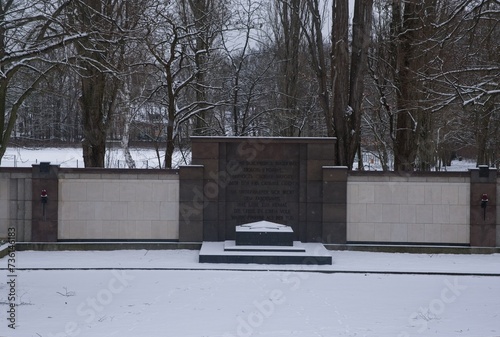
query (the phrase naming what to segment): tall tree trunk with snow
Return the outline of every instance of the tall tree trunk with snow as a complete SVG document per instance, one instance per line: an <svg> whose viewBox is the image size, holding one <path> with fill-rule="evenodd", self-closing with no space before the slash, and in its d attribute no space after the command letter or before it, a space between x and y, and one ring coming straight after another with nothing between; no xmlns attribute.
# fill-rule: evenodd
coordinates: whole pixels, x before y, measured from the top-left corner
<svg viewBox="0 0 500 337"><path fill-rule="evenodd" d="M327 70L328 64L324 46L326 42L323 40L322 23L320 9L319 0L311 0L307 2L310 15L310 28L306 28L304 32L308 45L310 54L310 62L318 83L318 97L319 103L324 115L327 132L328 137L334 137L333 118L330 99L329 74Z"/></svg>
<svg viewBox="0 0 500 337"><path fill-rule="evenodd" d="M105 167L105 160L107 126L104 109L104 101L106 86L106 80L104 74L91 66L82 64L81 67L85 69L81 80L82 89L80 101L84 138L82 142L84 163L85 167Z"/></svg>
<svg viewBox="0 0 500 337"><path fill-rule="evenodd" d="M206 93L207 87L206 82L207 60L207 55L210 44L210 31L209 29L212 7L215 0L189 0L188 3L194 19L194 25L196 28L196 36L194 44L194 59L196 72L194 81L195 95L197 103L200 107L200 111L195 117L195 125L193 131L195 135L201 135L205 134L207 127L207 122L206 117L207 111L205 110L207 97Z"/></svg>
<svg viewBox="0 0 500 337"><path fill-rule="evenodd" d="M130 152L129 144L130 136L130 125L133 120L134 116L131 106L131 99L130 86L128 80L126 80L120 93L121 102L123 103L122 114L123 125L121 141L121 145L126 163L128 167L132 169L137 167L134 161Z"/></svg>
<svg viewBox="0 0 500 337"><path fill-rule="evenodd" d="M278 37L278 57L280 64L280 78L278 83L278 87L280 91L281 107L284 112L284 124L279 131L281 136L297 136L297 132L295 124L298 113L299 61L299 50L301 39L301 29L300 16L303 6L303 0L289 0L287 1L281 0L276 3L279 8L280 22L283 35L281 41Z"/></svg>
<svg viewBox="0 0 500 337"><path fill-rule="evenodd" d="M106 140L108 128L112 117L117 91L116 80L110 82L105 70L108 66L109 58L111 54L110 34L108 18L112 16L113 9L110 4L106 4L99 0L86 0L75 5L75 9L70 15L73 26L85 32L96 29L100 31L100 39L89 38L75 44L79 59L79 70L81 85L80 105L81 109L84 138L82 142L84 163L86 167L105 167Z"/></svg>
<svg viewBox="0 0 500 337"><path fill-rule="evenodd" d="M364 94L364 87L365 76L367 72L368 48L371 40L370 36L372 20L373 0L356 0L355 4L353 22L353 30L349 87L349 100L348 107L352 110L352 114L349 119L350 139L346 153L348 167L352 167L356 153L361 154L360 144L361 136L361 127L362 105ZM358 154L359 168L363 168L362 161L362 156Z"/></svg>
<svg viewBox="0 0 500 337"><path fill-rule="evenodd" d="M130 134L130 120L127 115L126 117L125 115L124 121L123 134L122 133L121 144L126 164L127 164L128 168L132 168L130 169L136 168L136 165L134 160L130 152L129 144Z"/></svg>
<svg viewBox="0 0 500 337"><path fill-rule="evenodd" d="M176 96L174 88L174 79L172 75L172 69L168 68L167 67L166 71L166 77L167 83L166 88L168 100L167 113L166 138L166 148L164 166L167 169L173 169L173 155L175 148L175 140L174 125L176 121L177 108L176 101Z"/></svg>
<svg viewBox="0 0 500 337"><path fill-rule="evenodd" d="M164 163L164 169L172 169L173 162L172 161L175 148L175 143L174 124L176 123L177 109L177 96L179 88L176 88L174 74L175 70L172 67L176 57L175 53L170 53L170 57L164 64L164 68L166 84L167 114L166 137L166 145ZM175 35L171 45L171 47L175 49L178 43L180 43L178 35Z"/></svg>
<svg viewBox="0 0 500 337"><path fill-rule="evenodd" d="M417 8L420 0L411 0L405 3L403 10L401 7L401 1L397 0L393 0L392 12L393 16L392 29L395 85L398 88L397 93L397 108L396 137L394 147L394 169L397 171L410 171L414 170L417 158L416 135L417 121L419 109L418 83L415 60L416 52L415 45L417 30L419 26L417 15Z"/></svg>
<svg viewBox="0 0 500 337"><path fill-rule="evenodd" d="M349 77L349 61L348 20L349 6L347 1L341 0L334 0L332 7L333 26L332 29L332 86L333 106L332 108L335 131L335 136L337 137L336 150L336 165L341 166L353 166L348 164L348 156L347 152L350 136L347 123L347 119L352 112L348 109Z"/></svg>
<svg viewBox="0 0 500 337"><path fill-rule="evenodd" d="M392 37L393 41L393 58L394 80L397 89L396 94L397 116L394 146L394 171L430 170L435 162L433 134L433 116L427 111L428 99L431 95L433 83L428 80L424 88L425 75L428 71L428 64L432 61L435 48L431 48L430 41L432 30L431 24L435 21L436 0L412 0L404 2L404 8L401 8L401 2L394 0L393 5Z"/></svg>
<svg viewBox="0 0 500 337"><path fill-rule="evenodd" d="M104 167L107 134L113 120L116 107L118 92L122 84L121 79L125 68L127 50L125 46L131 38L143 9L143 1L109 0L84 0L75 3L71 2L73 10L68 12L68 17L74 28L84 32L93 31L97 32L96 36L85 39L75 44L78 65L76 69L81 78L82 90L80 102L82 115L84 139L82 143L85 167Z"/></svg>
<svg viewBox="0 0 500 337"><path fill-rule="evenodd" d="M335 0L332 9L333 20L332 37L332 79L333 115L335 134L337 138L336 150L336 165L346 166L351 170L360 142L361 112L364 88L363 82L367 67L367 55L370 36L373 0L356 0L353 22L353 38L351 55L349 55L348 26L348 2L343 0Z"/></svg>

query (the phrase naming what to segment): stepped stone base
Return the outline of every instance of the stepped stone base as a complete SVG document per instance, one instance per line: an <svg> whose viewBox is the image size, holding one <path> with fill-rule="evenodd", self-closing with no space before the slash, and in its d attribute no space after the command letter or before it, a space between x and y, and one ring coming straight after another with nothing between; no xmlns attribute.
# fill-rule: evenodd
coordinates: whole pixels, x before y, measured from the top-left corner
<svg viewBox="0 0 500 337"><path fill-rule="evenodd" d="M236 226L236 241L229 240L222 242L204 242L201 248L199 258L199 263L241 263L270 264L323 265L332 263L331 255L321 243L303 243L299 241L293 241L293 232L292 227L267 221L259 221L238 226Z"/></svg>
<svg viewBox="0 0 500 337"><path fill-rule="evenodd" d="M285 264L308 265L326 265L332 263L332 257L330 252L320 243L304 243L297 241L293 242L293 246L237 246L234 241L227 241L223 242L203 242L200 252L199 259L199 263L241 263L246 264L250 263L259 264Z"/></svg>

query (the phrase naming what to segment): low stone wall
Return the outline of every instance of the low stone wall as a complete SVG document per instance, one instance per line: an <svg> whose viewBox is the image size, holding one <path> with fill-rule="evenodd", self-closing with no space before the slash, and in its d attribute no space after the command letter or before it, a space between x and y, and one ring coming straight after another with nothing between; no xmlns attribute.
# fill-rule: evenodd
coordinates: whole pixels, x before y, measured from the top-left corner
<svg viewBox="0 0 500 337"><path fill-rule="evenodd" d="M0 239L8 238L8 228L15 228L15 242L50 242L70 240L79 241L106 240L139 241L137 240L174 241L179 240L179 178L177 170L169 170L64 169L54 166L35 165L31 168L0 168ZM46 191L48 195L45 205L41 199L41 191Z"/></svg>
<svg viewBox="0 0 500 337"><path fill-rule="evenodd" d="M300 241L330 244L362 243L371 244L425 244L482 247L500 247L500 208L497 201L500 197L500 177L496 169L481 167L465 172L415 172L409 173L348 171L346 167L332 166L331 140L307 139L241 138L199 138L193 141L193 165L182 167L178 170L106 169L72 169L49 165L35 165L31 168L0 168L0 239L7 238L9 228L15 228L17 242L96 241L174 241L185 242L220 241L232 238L234 226L247 222L266 220L291 225ZM482 195L488 195L487 208L481 207ZM45 204L41 199L41 192L49 194Z"/></svg>
<svg viewBox="0 0 500 337"><path fill-rule="evenodd" d="M368 173L358 174L351 173L348 178L347 197L347 242L412 243L470 244L470 239L469 231L470 217L469 209L470 203L470 179L467 173L443 173L431 175L400 175L392 173L376 174Z"/></svg>

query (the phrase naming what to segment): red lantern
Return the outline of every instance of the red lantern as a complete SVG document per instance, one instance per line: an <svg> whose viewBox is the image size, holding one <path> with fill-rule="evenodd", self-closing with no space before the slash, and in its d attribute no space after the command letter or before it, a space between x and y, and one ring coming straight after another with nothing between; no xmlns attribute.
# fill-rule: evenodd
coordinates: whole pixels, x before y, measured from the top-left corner
<svg viewBox="0 0 500 337"><path fill-rule="evenodd" d="M44 189L42 189L41 192L41 200L43 204L47 203L48 195L46 190Z"/></svg>

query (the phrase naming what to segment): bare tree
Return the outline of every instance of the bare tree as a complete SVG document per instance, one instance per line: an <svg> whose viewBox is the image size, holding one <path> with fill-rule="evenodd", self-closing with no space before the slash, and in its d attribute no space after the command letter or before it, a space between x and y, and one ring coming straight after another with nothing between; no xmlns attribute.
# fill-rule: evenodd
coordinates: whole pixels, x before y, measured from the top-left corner
<svg viewBox="0 0 500 337"><path fill-rule="evenodd" d="M194 120L194 134L199 135L206 134L211 129L207 120L207 113L211 110L206 108L209 106L205 103L208 99L210 84L207 78L210 68L214 67L212 55L214 41L220 37L222 28L228 19L229 15L228 3L223 0L189 0L187 1L180 1L179 4L183 25L190 28L193 33L188 45L194 56L194 61L196 72L192 87L195 93L195 99L199 105L199 111Z"/></svg>
<svg viewBox="0 0 500 337"><path fill-rule="evenodd" d="M120 83L119 83L116 108L118 117L121 122L121 145L126 163L129 168L135 168L136 164L131 155L129 147L130 137L130 127L132 123L143 111L143 107L147 100L146 90L150 84L147 78L148 75L146 70L145 64L148 57L143 39L146 32L142 25L142 12L148 0L127 2L118 23L122 29L126 30L127 35L117 43L120 49L117 66Z"/></svg>
<svg viewBox="0 0 500 337"><path fill-rule="evenodd" d="M172 168L172 157L175 147L175 140L179 133L180 126L196 117L202 116L206 112L223 103L223 100L214 103L207 100L200 101L189 99L188 89L193 88L195 92L203 84L195 81L200 72L204 72L208 70L196 67L202 64L195 61L198 54L197 48L192 49L190 44L200 33L196 28L197 22L186 23L183 19L182 13L176 3L158 4L150 7L148 12L149 18L147 22L148 32L146 40L149 51L155 60L154 65L161 75L157 82L162 84L155 88L153 95L157 96L166 110L166 147L164 168ZM198 50L202 53L209 52L205 50Z"/></svg>
<svg viewBox="0 0 500 337"><path fill-rule="evenodd" d="M46 143L65 143L74 142L82 138L79 132L80 128L78 114L77 98L80 92L77 89L78 79L63 66L59 66L49 73L47 73L29 97L27 97L18 111L15 130L14 128L11 143L19 145L41 140ZM21 87L32 80L33 72L22 70L18 72L12 87ZM59 54L52 52L49 57L56 60L55 54Z"/></svg>
<svg viewBox="0 0 500 337"><path fill-rule="evenodd" d="M59 1L31 1L9 0L0 2L0 142L0 162L6 150L17 118L18 112L24 101L30 96L46 75L56 67L64 59L55 59L48 57L48 54L82 38L85 34L74 33L70 31L62 18L62 14L70 2ZM25 81L19 86L11 85L21 70L33 74L29 78L25 77Z"/></svg>
<svg viewBox="0 0 500 337"><path fill-rule="evenodd" d="M75 67L81 78L81 93L80 102L84 134L84 138L82 142L85 167L104 167L104 163L108 130L112 122L119 90L122 83L120 78L126 50L123 45L136 26L145 1L82 0L75 3L72 11L68 12L68 17L73 27L82 32L95 32L94 36L79 41L75 45L77 56L77 67Z"/></svg>
<svg viewBox="0 0 500 337"><path fill-rule="evenodd" d="M221 40L221 47L223 51L221 56L225 61L221 62L220 68L210 70L223 74L223 92L227 93L228 108L222 105L220 113L220 134L239 136L269 134L268 125L266 121L269 110L263 102L267 100L269 93L269 84L272 80L271 69L277 59L267 51L265 45L257 38L263 33L262 28L265 23L263 13L266 7L262 3L248 0L239 2L232 15L232 19L222 31Z"/></svg>
<svg viewBox="0 0 500 337"><path fill-rule="evenodd" d="M385 136L380 135L373 142L391 152L388 139L392 139L396 170L430 170L438 158L451 156L452 149L477 146L478 162L489 162L495 147L494 142L495 134L490 132L495 129L495 111L499 111L495 98L499 83L492 78L498 78L498 44L490 43L498 38L498 4L494 1L483 1L467 0L450 2L441 0L407 1L377 1L379 27L375 36L370 62L372 84L370 93L371 113L365 120L374 130L386 130ZM442 163L449 163L449 159L443 158ZM384 120L390 128L382 126ZM377 120L377 111L382 113ZM471 126L476 131L471 134Z"/></svg>
<svg viewBox="0 0 500 337"><path fill-rule="evenodd" d="M389 25L391 12L387 9L391 6L386 0L376 0L374 4L374 8L373 31L371 45L369 49L368 66L369 79L367 83L365 94L366 107L363 112L363 118L362 131L363 137L361 146L367 151L378 158L384 171L392 169L391 165L391 161L393 157L393 143L395 139L395 90L397 90L392 80L392 69L390 61L390 42Z"/></svg>
<svg viewBox="0 0 500 337"><path fill-rule="evenodd" d="M467 0L446 8L447 18L439 24L440 34L433 39L438 42L441 49L441 57L435 63L434 72L425 78L440 85L438 94L439 99L433 106L433 111L440 112L452 104L457 107L457 111L462 117L465 124L461 128L462 133L469 135L468 143L472 137L477 154L477 164L498 165L498 155L500 147L498 140L498 134L500 114L500 84L498 80L500 76L500 47L498 43L500 36L498 27L500 23L500 4L496 1L485 1ZM472 126L474 130L473 134L469 134Z"/></svg>
<svg viewBox="0 0 500 337"><path fill-rule="evenodd" d="M297 136L298 129L295 123L299 118L300 112L300 95L299 91L300 85L300 60L302 36L303 36L302 23L306 14L305 7L307 2L303 0L280 0L273 2L270 13L275 15L274 22L270 22L273 28L274 40L276 51L276 62L279 67L277 72L278 106L283 112L282 114L275 114L274 119L278 125L278 134L281 136Z"/></svg>

